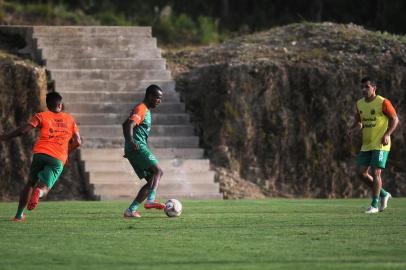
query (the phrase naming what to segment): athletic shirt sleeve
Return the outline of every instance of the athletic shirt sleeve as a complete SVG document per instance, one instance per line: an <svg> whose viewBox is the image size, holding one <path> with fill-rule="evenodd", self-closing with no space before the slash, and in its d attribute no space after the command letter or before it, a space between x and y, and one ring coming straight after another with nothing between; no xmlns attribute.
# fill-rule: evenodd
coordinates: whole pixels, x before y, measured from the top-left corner
<svg viewBox="0 0 406 270"><path fill-rule="evenodd" d="M133 111L129 118L129 119L133 121L138 125L142 123L145 117L147 110L146 106L142 103L136 106Z"/></svg>
<svg viewBox="0 0 406 270"><path fill-rule="evenodd" d="M42 120L42 115L39 113L36 114L32 117L28 123L30 125L34 127L34 128L39 127L41 126Z"/></svg>
<svg viewBox="0 0 406 270"><path fill-rule="evenodd" d="M389 100L385 98L382 104L382 111L385 115L389 117L393 117L397 115L395 110L393 106Z"/></svg>

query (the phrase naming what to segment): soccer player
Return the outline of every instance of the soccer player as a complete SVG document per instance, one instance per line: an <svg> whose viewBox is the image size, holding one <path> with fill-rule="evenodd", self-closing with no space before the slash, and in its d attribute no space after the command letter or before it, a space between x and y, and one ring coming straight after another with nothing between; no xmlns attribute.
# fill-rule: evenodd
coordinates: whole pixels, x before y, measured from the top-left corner
<svg viewBox="0 0 406 270"><path fill-rule="evenodd" d="M37 206L39 199L47 195L50 190L58 179L63 170L63 167L67 160L68 154L80 145L81 141L78 129L74 119L70 114L63 112L62 96L56 92L47 93L46 100L48 111L38 113L33 116L29 122L13 131L8 134L1 134L0 140L5 140L25 134L35 128L40 129L40 135L33 149L33 159L31 164L28 183L24 187L21 192L17 212L13 221L20 222L25 221L24 209L26 206L28 210L33 210Z"/></svg>
<svg viewBox="0 0 406 270"><path fill-rule="evenodd" d="M390 101L383 97L376 94L376 82L370 78L366 77L361 80L362 92L364 97L357 101L356 106L357 111L354 125L348 133L350 136L355 132L362 130L362 146L357 158L358 174L362 181L370 187L372 194L372 200L371 204L365 213L369 214L384 211L387 206L388 202L392 195L382 188L381 171L385 168L391 145L390 135L394 132L399 122L396 112ZM379 198L380 200L379 210L378 208Z"/></svg>
<svg viewBox="0 0 406 270"><path fill-rule="evenodd" d="M142 202L147 199L144 205L144 209L165 209L165 204L158 203L155 199L158 186L163 173L161 169L158 165L158 161L149 149L147 141L151 127L151 114L150 109L156 108L161 102L163 95L162 89L156 85L150 85L146 90L145 96L143 102L136 105L128 119L122 124L125 141L125 156L129 161L138 177L141 179L145 178L147 182L139 191L136 197L129 207L124 212L124 218L139 218L141 216L137 210Z"/></svg>

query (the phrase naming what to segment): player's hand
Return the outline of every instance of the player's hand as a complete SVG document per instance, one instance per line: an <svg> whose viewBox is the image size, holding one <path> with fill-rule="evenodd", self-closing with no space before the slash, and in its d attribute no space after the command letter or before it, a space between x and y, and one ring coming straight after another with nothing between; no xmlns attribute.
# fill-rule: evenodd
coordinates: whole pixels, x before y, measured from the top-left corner
<svg viewBox="0 0 406 270"><path fill-rule="evenodd" d="M383 135L385 136L383 136L381 141L383 145L388 145L390 141L390 136L386 134Z"/></svg>

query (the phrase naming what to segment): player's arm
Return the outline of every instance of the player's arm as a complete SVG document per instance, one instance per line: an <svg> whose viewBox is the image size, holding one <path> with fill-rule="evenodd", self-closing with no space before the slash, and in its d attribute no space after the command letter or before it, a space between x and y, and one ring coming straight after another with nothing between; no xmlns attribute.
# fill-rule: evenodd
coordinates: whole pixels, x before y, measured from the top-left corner
<svg viewBox="0 0 406 270"><path fill-rule="evenodd" d="M394 108L389 100L385 99L383 103L382 109L383 113L387 116L389 121L387 130L386 131L382 138L382 142L383 146L388 144L390 140L390 136L394 131L397 127L399 123L399 121L398 117Z"/></svg>
<svg viewBox="0 0 406 270"><path fill-rule="evenodd" d="M0 135L0 140L4 140L4 141L15 137L20 136L29 132L33 129L36 128L29 123L27 123L22 126L9 133L8 134L4 133Z"/></svg>
<svg viewBox="0 0 406 270"><path fill-rule="evenodd" d="M139 145L133 141L133 129L136 124L131 118L127 118L126 121L124 121L122 125L123 133L126 142L127 142L132 146L133 150L137 151L139 149Z"/></svg>
<svg viewBox="0 0 406 270"><path fill-rule="evenodd" d="M76 149L81 145L81 138L79 133L78 131L74 133L70 141L69 140L68 150L68 154L70 153Z"/></svg>

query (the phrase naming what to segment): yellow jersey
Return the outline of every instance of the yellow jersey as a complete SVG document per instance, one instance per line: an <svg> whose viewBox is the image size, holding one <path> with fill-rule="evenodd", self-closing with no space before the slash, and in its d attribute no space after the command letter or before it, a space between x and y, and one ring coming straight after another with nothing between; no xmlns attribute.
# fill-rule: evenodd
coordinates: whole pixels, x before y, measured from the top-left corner
<svg viewBox="0 0 406 270"><path fill-rule="evenodd" d="M382 145L382 139L384 135L388 128L389 118L397 114L390 101L381 96L377 95L372 101L368 102L363 98L357 101L357 110L359 114L362 124L362 144L361 151L384 150L389 152L391 145L391 141L386 145Z"/></svg>

